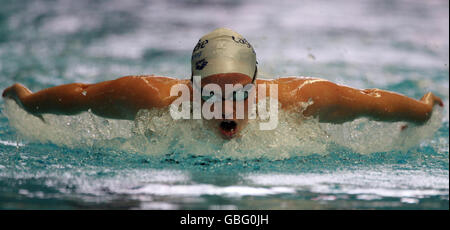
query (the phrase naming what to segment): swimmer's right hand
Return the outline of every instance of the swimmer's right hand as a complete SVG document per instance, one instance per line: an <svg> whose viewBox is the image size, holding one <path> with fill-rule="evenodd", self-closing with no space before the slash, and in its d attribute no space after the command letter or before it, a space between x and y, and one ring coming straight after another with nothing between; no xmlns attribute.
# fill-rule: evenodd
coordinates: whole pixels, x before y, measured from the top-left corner
<svg viewBox="0 0 450 230"><path fill-rule="evenodd" d="M2 97L6 98L10 98L15 97L12 95L16 94L13 92L15 92L15 88L17 84L17 83L5 89L2 94Z"/></svg>
<svg viewBox="0 0 450 230"><path fill-rule="evenodd" d="M15 84L7 88L3 91L2 96L4 98L8 98L13 99L18 102L20 102L20 96L27 93L27 90L29 93L29 90L24 86L18 83Z"/></svg>
<svg viewBox="0 0 450 230"><path fill-rule="evenodd" d="M31 91L21 84L17 83L7 88L3 91L2 96L3 98L7 98L15 100L17 104L23 108L24 108L22 101L23 98L32 93L31 92ZM42 115L41 114L37 114L29 113L32 115L38 118L43 122L45 123L45 121Z"/></svg>
<svg viewBox="0 0 450 230"><path fill-rule="evenodd" d="M7 98L15 100L19 106L24 107L22 102L24 98L32 93L29 89L22 85L22 84L17 83L9 87L4 90L2 96L3 98Z"/></svg>

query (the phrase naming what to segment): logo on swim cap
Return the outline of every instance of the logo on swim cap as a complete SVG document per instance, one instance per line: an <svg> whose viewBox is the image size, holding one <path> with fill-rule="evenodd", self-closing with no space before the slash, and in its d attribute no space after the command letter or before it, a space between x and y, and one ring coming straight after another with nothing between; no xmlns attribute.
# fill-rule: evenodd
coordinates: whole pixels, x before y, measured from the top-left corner
<svg viewBox="0 0 450 230"><path fill-rule="evenodd" d="M209 63L204 59L201 60L196 62L196 68L197 70L201 70Z"/></svg>
<svg viewBox="0 0 450 230"><path fill-rule="evenodd" d="M203 36L196 45L193 51L191 59L191 64L192 76L199 76L202 78L215 74L230 73L239 73L244 74L252 78L254 76L256 69L256 54L251 44L239 34L227 28L219 28Z"/></svg>

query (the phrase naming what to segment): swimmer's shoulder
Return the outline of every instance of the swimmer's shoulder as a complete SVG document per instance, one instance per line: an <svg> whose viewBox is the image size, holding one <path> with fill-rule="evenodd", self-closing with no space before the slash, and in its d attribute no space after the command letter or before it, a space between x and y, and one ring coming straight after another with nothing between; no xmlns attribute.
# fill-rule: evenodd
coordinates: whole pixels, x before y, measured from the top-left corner
<svg viewBox="0 0 450 230"><path fill-rule="evenodd" d="M292 106L299 106L298 102L308 102L309 98L315 95L322 90L324 85L328 85L332 83L327 80L321 78L311 77L303 77L292 76L288 77L283 77L276 79L264 79L255 83L258 84L266 84L269 88L271 83L277 85L278 91L278 99L282 104L284 108Z"/></svg>
<svg viewBox="0 0 450 230"><path fill-rule="evenodd" d="M181 84L190 86L190 79L180 79L171 77L152 75L127 75L129 76L124 76L113 81L111 86L117 89L125 89L126 92L132 91L134 96L135 95L141 99L147 104L153 105L157 107L164 107L170 105L171 102L177 98L175 97L171 97L170 94L171 89L174 85Z"/></svg>
<svg viewBox="0 0 450 230"><path fill-rule="evenodd" d="M118 79L130 80L134 81L135 80L142 81L146 83L147 84L151 84L157 86L167 86L171 87L172 85L179 84L189 84L189 79L181 79L172 77L153 75L130 75L124 76Z"/></svg>
<svg viewBox="0 0 450 230"><path fill-rule="evenodd" d="M256 79L256 84L270 84L289 85L294 85L301 84L307 81L328 81L326 80L321 78L304 76L289 76L285 77L282 77L274 79Z"/></svg>

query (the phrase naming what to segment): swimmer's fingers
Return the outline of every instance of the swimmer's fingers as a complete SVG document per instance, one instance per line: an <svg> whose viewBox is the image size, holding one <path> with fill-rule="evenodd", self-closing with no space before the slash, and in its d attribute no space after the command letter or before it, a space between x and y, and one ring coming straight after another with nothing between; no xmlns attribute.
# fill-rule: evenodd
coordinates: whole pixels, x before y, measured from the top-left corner
<svg viewBox="0 0 450 230"><path fill-rule="evenodd" d="M442 107L443 107L443 102L441 98L437 96L430 92L428 92L421 98L421 102L422 101L432 106L435 106L433 105L437 104Z"/></svg>
<svg viewBox="0 0 450 230"><path fill-rule="evenodd" d="M25 97L31 94L31 91L21 84L17 83L5 89L2 94L2 97L12 99L16 101L21 107L23 107L22 100Z"/></svg>
<svg viewBox="0 0 450 230"><path fill-rule="evenodd" d="M5 89L2 94L2 97L7 98L9 98L14 99L17 95L17 91L16 89L18 84L15 84Z"/></svg>
<svg viewBox="0 0 450 230"><path fill-rule="evenodd" d="M3 91L2 96L4 98L13 99L20 107L24 108L24 107L20 98L20 95L30 94L31 92L24 86L21 84L17 83L7 88ZM41 114L35 114L32 113L30 114L40 119L42 122L47 123Z"/></svg>
<svg viewBox="0 0 450 230"><path fill-rule="evenodd" d="M443 105L443 102L441 98L434 95L433 94L434 98L435 105L436 103L440 106L443 107L444 103Z"/></svg>
<svg viewBox="0 0 450 230"><path fill-rule="evenodd" d="M23 108L23 106L21 100L20 100L17 92L19 87L24 87L21 85L16 83L16 84L13 85L5 89L2 94L2 97L6 99L10 99L15 101L19 106Z"/></svg>

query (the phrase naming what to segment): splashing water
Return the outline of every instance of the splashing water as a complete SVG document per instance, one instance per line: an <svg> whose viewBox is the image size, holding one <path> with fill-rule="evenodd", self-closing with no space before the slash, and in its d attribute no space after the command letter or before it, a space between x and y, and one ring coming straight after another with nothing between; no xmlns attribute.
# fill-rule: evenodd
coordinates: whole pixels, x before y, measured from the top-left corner
<svg viewBox="0 0 450 230"><path fill-rule="evenodd" d="M442 120L442 109L435 107L433 114L428 122L420 126L409 124L407 130L400 129L406 122L396 122L392 123L372 121L366 118L361 118L342 124L334 124L320 123L314 118L303 118L300 113L279 111L278 126L275 130L259 130L259 123L263 121L258 116L256 120L251 120L238 137L231 140L224 140L203 120L173 120L170 115L169 108L161 109L141 110L134 121L113 120L99 117L88 111L76 116L60 116L48 114L43 115L45 122L27 113L13 101L8 100L3 111L10 123L26 140L44 143L52 143L61 146L72 147L100 147L108 149L118 149L130 152L154 155L177 153L224 158L253 159L257 158L276 159L284 159L297 156L306 156L314 153L323 155L338 148L345 149L363 154L378 152L399 151L406 151L428 138L439 128Z"/></svg>
<svg viewBox="0 0 450 230"><path fill-rule="evenodd" d="M363 118L339 125L323 124L280 111L278 129L260 132L258 120L253 121L242 131L241 136L230 141L221 140L206 121L172 121L165 110L142 111L134 122L104 119L87 112L76 116L44 115L46 123L26 113L12 101L1 100L0 129L0 209L125 209L422 209L448 209L449 205L449 38L449 2L444 0L430 1L409 0L381 1L359 0L328 1L252 0L177 1L61 0L5 0L0 8L0 85L2 89L18 82L35 91L58 85L76 82L93 83L110 80L127 75L153 74L188 79L190 75L192 49L200 36L218 27L228 27L244 35L257 51L259 78L308 75L359 88L380 88L418 99L429 90L444 100L444 111L436 107L430 121L421 127L408 124L408 129L400 132L403 122L391 123L376 122Z"/></svg>

